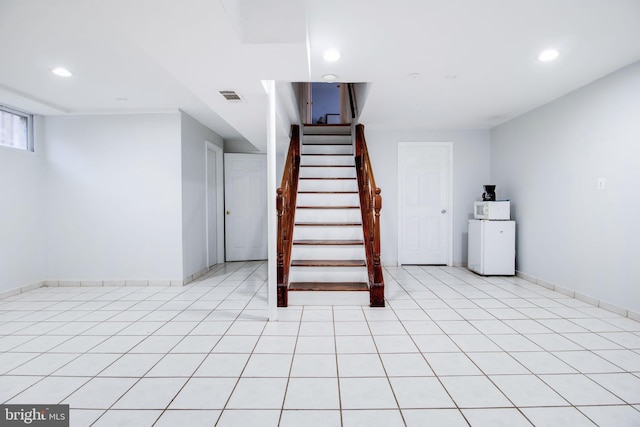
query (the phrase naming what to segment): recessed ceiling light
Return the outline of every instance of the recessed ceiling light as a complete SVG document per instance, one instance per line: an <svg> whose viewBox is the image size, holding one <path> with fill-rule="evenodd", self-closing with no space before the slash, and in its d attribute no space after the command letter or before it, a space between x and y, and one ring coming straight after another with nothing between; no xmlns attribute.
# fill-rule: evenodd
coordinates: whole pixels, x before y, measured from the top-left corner
<svg viewBox="0 0 640 427"><path fill-rule="evenodd" d="M73 74L67 69L63 67L56 67L51 70L51 72L58 76L65 77L71 77Z"/></svg>
<svg viewBox="0 0 640 427"><path fill-rule="evenodd" d="M559 52L557 50L553 49L549 49L542 52L541 52L538 58L540 61L545 62L551 61L555 59L559 56Z"/></svg>
<svg viewBox="0 0 640 427"><path fill-rule="evenodd" d="M325 51L323 55L324 60L330 62L334 62L341 58L340 52L334 49L330 49L326 51Z"/></svg>
<svg viewBox="0 0 640 427"><path fill-rule="evenodd" d="M333 82L337 80L337 76L333 74L326 74L322 76L322 80L326 82Z"/></svg>

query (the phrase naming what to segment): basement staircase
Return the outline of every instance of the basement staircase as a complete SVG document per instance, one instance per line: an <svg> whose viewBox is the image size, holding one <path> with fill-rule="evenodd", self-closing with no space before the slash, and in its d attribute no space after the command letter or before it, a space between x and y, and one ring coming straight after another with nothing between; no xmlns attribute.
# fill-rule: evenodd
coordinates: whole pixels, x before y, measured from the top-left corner
<svg viewBox="0 0 640 427"><path fill-rule="evenodd" d="M279 231L283 240L282 267L282 284L279 277L278 305L361 305L384 306L384 295L378 292L377 301L373 301L371 290L373 277L370 272L374 258L368 253L363 216L362 201L369 205L361 193L354 142L351 125L305 125L297 149L293 140L286 166L292 166L290 177L294 182L289 183L288 206L284 206L284 200L279 200ZM291 227L281 227L286 209L287 219L294 222ZM291 251L285 256L287 244ZM281 187L277 197L282 197Z"/></svg>

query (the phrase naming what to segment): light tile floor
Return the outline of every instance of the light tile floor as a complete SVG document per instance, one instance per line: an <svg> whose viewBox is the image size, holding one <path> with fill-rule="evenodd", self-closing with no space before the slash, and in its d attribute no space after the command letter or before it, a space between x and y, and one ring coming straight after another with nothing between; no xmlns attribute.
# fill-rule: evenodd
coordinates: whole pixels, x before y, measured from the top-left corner
<svg viewBox="0 0 640 427"><path fill-rule="evenodd" d="M222 264L200 280L186 287L74 287L42 288L0 300L0 403L68 403L71 407L71 426L325 426L593 426L640 426L640 323L516 278L480 277L460 268L434 267L390 267L385 269L387 308L295 306L279 310L279 322L267 323L266 263L260 262Z"/></svg>

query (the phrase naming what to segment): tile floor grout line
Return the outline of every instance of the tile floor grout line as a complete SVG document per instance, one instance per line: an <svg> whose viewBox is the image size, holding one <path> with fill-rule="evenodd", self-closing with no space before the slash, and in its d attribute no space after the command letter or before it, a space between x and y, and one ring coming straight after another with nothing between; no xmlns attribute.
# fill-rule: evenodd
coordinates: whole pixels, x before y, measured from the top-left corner
<svg viewBox="0 0 640 427"><path fill-rule="evenodd" d="M469 358L471 361L483 374L501 393L507 400L513 404L513 407L517 409L520 413L523 416L530 422L532 421L522 412L521 408L516 405L502 390L490 377L490 376L483 371L473 360ZM565 399L560 393L548 384L545 381L544 383L548 386L549 386L551 390L552 390L556 393L564 400L570 405L572 404ZM461 348L460 348L454 340L454 344L456 344L461 352L466 355L468 353ZM630 404L618 396L617 396L613 393L611 393L622 401L628 404ZM521 332L515 331L518 332L518 335L522 335L525 339L529 339ZM538 375L532 372L530 373L535 376L537 378L542 381L542 379L538 377ZM550 353L552 352L545 350L547 349L543 349L544 351L542 352L546 353ZM439 378L439 376L434 370L435 375ZM599 386L601 385L594 381L595 384ZM455 400L450 396L449 396L454 402L455 404ZM566 363L565 362L558 358L562 363ZM527 367L523 367L526 369L530 371ZM441 383L441 384L443 387L445 386ZM606 389L604 386L600 386L602 387ZM520 362L516 360L516 362L517 362L519 363ZM590 377L589 379L593 381ZM447 336L449 335L445 333ZM587 375L582 374L585 376ZM411 334L408 335L411 336ZM534 344L536 344L535 341ZM609 391L608 388L607 391ZM393 311L393 306L392 309ZM415 345L415 340L414 343ZM446 386L445 389L446 391ZM447 392L448 394L448 389ZM555 356L554 354L553 356ZM415 279L415 276L414 277ZM527 317L528 319L528 316ZM408 331L407 332L408 334ZM507 353L508 355L508 352ZM424 357L424 354L423 355ZM428 364L428 361L427 362ZM433 371L433 368L432 369ZM457 407L457 404L456 405ZM463 415L464 417L464 414ZM466 417L465 418L466 420ZM467 421L468 423L468 420Z"/></svg>
<svg viewBox="0 0 640 427"><path fill-rule="evenodd" d="M333 336L334 350L335 358L336 378L338 397L338 405L340 425L344 426L343 410L341 385L340 378L340 372L338 354L338 345L336 332L335 315L335 308L336 307L332 306L332 314ZM360 311L364 318L364 312L360 306Z"/></svg>
<svg viewBox="0 0 640 427"><path fill-rule="evenodd" d="M253 346L251 351L239 374L237 379L229 395L226 400L214 425L217 426L224 414L230 401L242 378L242 375L246 369L258 345L260 338L264 332L265 327L266 329L266 323L261 333ZM229 328L237 321L242 311L240 311L232 323ZM257 270L260 266L256 266L256 267L253 271ZM222 337L226 336L227 331ZM241 285L239 284L235 289L236 289Z"/></svg>
<svg viewBox="0 0 640 427"><path fill-rule="evenodd" d="M397 394L389 377L387 369L384 364L381 353L372 331L369 323L369 319L365 316L365 320L369 328L377 355L381 365L384 372L387 383L388 384L401 417L402 421L406 427L407 424L406 419L404 415L398 399ZM397 316L392 307L388 307L394 314L397 319Z"/></svg>
<svg viewBox="0 0 640 427"><path fill-rule="evenodd" d="M213 350L220 340L218 340L205 356L187 379L164 409L163 409L154 423L154 425L161 419L164 414L169 408L171 404L184 389L191 379L193 379L195 374L198 370L205 362L207 359L208 355L211 355ZM163 358L158 361L159 364L167 355L171 354L171 350L178 346L180 342L182 342L194 329L205 321L206 317L205 317L199 321L197 325L192 328L189 333L185 334L183 340L181 340L168 350ZM181 313L186 311L198 301L201 299L199 298L191 304L181 311ZM223 334L222 337L226 336L226 334L232 327L236 320L234 320ZM210 310L209 314L215 311L215 307ZM249 363L250 357L247 361L247 365ZM219 302L216 307L221 303L223 302ZM257 346L257 340L256 343Z"/></svg>
<svg viewBox="0 0 640 427"><path fill-rule="evenodd" d="M458 267L411 267L387 267L387 309L377 312L359 306L360 319L331 306L330 315L338 392L339 409L326 411L343 425L352 419L387 414L397 418L398 423L410 424L418 410L433 414L445 413L436 408L412 407L402 408L392 384L386 354L409 355L419 351L422 366L428 367L453 404L456 419L469 425L495 410L533 424L555 413L597 422L608 413L637 419L640 406L634 392L624 390L639 384L640 372L633 370L640 354L640 326L635 321L515 278L480 279ZM219 423L242 377L266 332L265 313L265 263L249 262L222 265L180 290L137 287L104 289L48 288L0 302L0 325L6 325L0 333L0 361L7 361L12 371L46 354L64 362L51 372L41 363L45 375L1 374L0 385L11 384L2 400L11 400L20 396L44 396L50 384L67 384L57 393L70 393L61 402L82 390L103 371L127 355L154 355L158 358L144 374L131 377L133 387L170 355L185 361L204 356L198 367L211 355L224 337L236 336L255 341L240 374L232 376L234 386L216 418ZM344 419L340 383L338 343L363 332L360 325L366 325L368 336L394 398L396 409L372 413L373 408L351 409L348 420ZM476 405L473 400L459 406L444 385L443 379L461 377L447 367L438 375L426 358L430 350L446 359L448 353L464 356L476 371L471 377L483 378L487 385L498 390L512 406ZM306 306L297 315L286 317L298 323L282 404L274 422L287 423L285 406L302 326L305 320L325 322L320 312ZM150 424L172 419L177 414L168 408L197 372L198 366L184 377L161 371L158 378L185 380L160 411L136 409ZM129 411L112 407L132 389L117 392L116 400L106 409L75 409L90 424L102 424L121 417ZM542 400L523 400L517 407L508 395L517 396L508 386L519 381L518 377L527 378L548 390ZM574 391L565 382L565 378L601 391L603 398L574 400ZM494 353L509 357L516 373L494 369L482 362ZM94 355L101 355L94 360L110 361L97 373L77 370ZM447 347L420 348L417 342L430 342L430 336L447 338ZM104 347L104 353L91 351L120 336L124 349ZM416 349L388 347L393 343L402 344L393 335L405 336ZM230 417L259 415L249 405L246 410L230 411ZM34 346L40 336L54 346L38 352ZM209 413L193 409L175 410L204 419ZM198 336L207 340L210 336L217 340L210 347L197 344ZM262 323L259 335L255 335L251 325L254 319ZM561 369L540 369L547 359ZM307 340L310 344L319 338L314 331ZM421 371L414 371L410 378L422 378ZM217 335L191 335L209 330ZM205 308L207 313L187 314ZM24 345L28 353L20 353L19 348ZM93 327L98 335L86 334ZM208 327L195 331L203 323ZM530 405L542 401L548 405ZM50 298L56 302L44 303Z"/></svg>
<svg viewBox="0 0 640 427"><path fill-rule="evenodd" d="M289 390L289 386L293 369L293 366L297 352L296 353L302 322L302 318L304 315L304 305L301 311L301 318L298 324L298 328L292 352L291 362L290 363L285 390L278 420L278 425L281 424L285 409L285 404Z"/></svg>
<svg viewBox="0 0 640 427"><path fill-rule="evenodd" d="M410 333L406 330L406 326L403 325L403 327L418 350L419 350L422 357L433 373L438 382L454 405L459 414L461 415L467 424L471 425L466 415L464 414L459 405L442 382L440 377L434 369L429 361L426 357L424 352L422 352ZM418 304L422 310L441 331L443 335L449 337L449 334L444 331L437 322L427 313L427 309L423 307ZM457 347L462 351L455 341L452 340ZM419 279L414 276L413 277L421 283L420 279ZM442 300L437 294L438 299ZM413 298L412 296L412 300L417 303Z"/></svg>
<svg viewBox="0 0 640 427"><path fill-rule="evenodd" d="M167 352L164 356L159 359L158 360L154 365L149 368L146 372L142 374L138 380L133 383L125 392L121 394L119 398L114 401L104 412L99 418L94 421L94 424L103 416L110 410L113 410L113 406L120 400L138 384L141 380L145 378L146 374L150 372L154 367L158 365L163 358L169 353ZM176 393L171 400L164 409L163 409L158 417L154 423L155 425L160 418L170 405L171 403L177 396L187 383L189 379L187 379L180 389ZM130 349L120 358L113 362L114 363L118 360L119 360L127 354L130 354L130 352L135 346ZM227 330L232 326L233 322L232 321ZM153 333L150 333L147 337L147 338L153 335ZM203 360L200 365L206 360L206 355ZM163 326L170 322L168 321L163 324ZM159 328L154 331L155 332L161 328L162 326L159 327ZM184 291L177 294L175 295L179 295L185 291L183 290ZM145 341L146 340L142 340L139 344ZM211 354L212 349L208 354ZM226 335L226 331L225 333L224 337ZM138 353L134 353L132 354L136 354ZM192 305L191 303L189 306ZM222 415L222 410L221 413Z"/></svg>
<svg viewBox="0 0 640 427"><path fill-rule="evenodd" d="M421 356L429 368L433 373L438 382L449 398L453 403L455 407L458 412L470 426L471 424L448 389L446 388L441 379L425 355L415 341L413 337L406 328L406 327L403 323L403 328L413 343L419 351ZM422 308L423 312L431 319L442 332L442 334L448 337L448 334L443 330L440 327L426 312L426 309ZM390 308L395 314L395 310L391 306ZM406 421L403 414L403 419L406 425ZM399 402L397 402L399 409L400 407ZM415 299L411 298L415 303ZM457 346L455 342L453 343ZM416 278L418 281L420 280ZM459 347L458 348L462 351ZM394 395L395 398L395 392Z"/></svg>

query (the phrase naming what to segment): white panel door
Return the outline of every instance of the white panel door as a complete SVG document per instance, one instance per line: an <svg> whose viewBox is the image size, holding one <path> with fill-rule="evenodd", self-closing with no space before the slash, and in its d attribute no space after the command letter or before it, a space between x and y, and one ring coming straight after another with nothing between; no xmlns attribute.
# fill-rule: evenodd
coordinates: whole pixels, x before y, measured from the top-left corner
<svg viewBox="0 0 640 427"><path fill-rule="evenodd" d="M225 239L226 261L258 260L267 259L267 185L266 156L261 154L245 154L225 153Z"/></svg>
<svg viewBox="0 0 640 427"><path fill-rule="evenodd" d="M451 256L451 197L450 193L451 183L451 166L452 148L450 143L400 143L398 155L399 187L399 251L398 258L400 264L416 264L449 265Z"/></svg>

